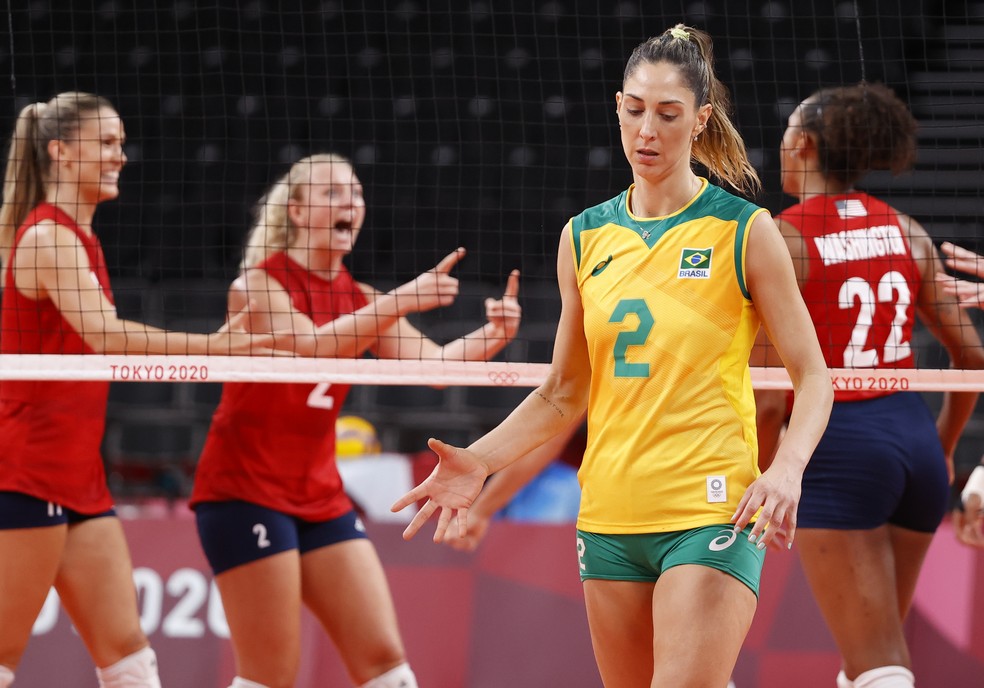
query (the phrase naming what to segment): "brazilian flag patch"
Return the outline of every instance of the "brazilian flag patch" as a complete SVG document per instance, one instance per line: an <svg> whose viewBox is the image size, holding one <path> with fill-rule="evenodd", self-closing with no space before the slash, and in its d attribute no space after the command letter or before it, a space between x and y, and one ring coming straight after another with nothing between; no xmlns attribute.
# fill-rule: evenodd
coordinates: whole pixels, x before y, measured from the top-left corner
<svg viewBox="0 0 984 688"><path fill-rule="evenodd" d="M707 279L710 277L713 247L699 249L693 248L686 248L682 249L678 278L685 279Z"/></svg>

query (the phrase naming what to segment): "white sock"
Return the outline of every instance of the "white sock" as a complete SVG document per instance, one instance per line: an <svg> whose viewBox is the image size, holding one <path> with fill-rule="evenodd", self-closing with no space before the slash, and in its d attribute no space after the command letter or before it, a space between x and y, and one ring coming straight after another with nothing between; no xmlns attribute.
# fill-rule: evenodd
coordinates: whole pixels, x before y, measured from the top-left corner
<svg viewBox="0 0 984 688"><path fill-rule="evenodd" d="M108 667L100 668L96 670L100 688L161 688L160 678L158 674L156 656L152 648L148 646L122 659Z"/></svg>
<svg viewBox="0 0 984 688"><path fill-rule="evenodd" d="M405 662L381 675L374 678L364 684L359 688L419 688L415 676L408 663Z"/></svg>
<svg viewBox="0 0 984 688"><path fill-rule="evenodd" d="M855 683L847 678L845 673L842 668L838 674L836 678L836 682L837 688L855 688Z"/></svg>
<svg viewBox="0 0 984 688"><path fill-rule="evenodd" d="M9 688L13 682L14 678L14 674L12 670L4 666L0 665L0 688Z"/></svg>
<svg viewBox="0 0 984 688"><path fill-rule="evenodd" d="M864 672L855 678L854 683L855 688L914 688L914 675L910 670L902 666L893 665L880 667Z"/></svg>
<svg viewBox="0 0 984 688"><path fill-rule="evenodd" d="M237 676L233 681L229 688L269 688L262 684L245 679Z"/></svg>

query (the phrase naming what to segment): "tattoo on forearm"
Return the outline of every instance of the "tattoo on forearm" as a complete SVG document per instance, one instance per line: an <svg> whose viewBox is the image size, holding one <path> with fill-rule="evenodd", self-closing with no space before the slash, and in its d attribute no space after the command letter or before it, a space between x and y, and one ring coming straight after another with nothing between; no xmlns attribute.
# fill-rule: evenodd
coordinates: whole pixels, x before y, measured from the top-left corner
<svg viewBox="0 0 984 688"><path fill-rule="evenodd" d="M552 407L562 418L565 415L561 408L555 403L551 400L546 397L540 392L536 390L535 394Z"/></svg>

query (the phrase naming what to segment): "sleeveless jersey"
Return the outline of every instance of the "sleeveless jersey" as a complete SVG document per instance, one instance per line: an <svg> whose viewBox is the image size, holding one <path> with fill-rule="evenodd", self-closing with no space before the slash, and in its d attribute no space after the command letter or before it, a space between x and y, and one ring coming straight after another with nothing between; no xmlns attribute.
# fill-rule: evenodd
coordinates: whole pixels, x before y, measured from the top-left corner
<svg viewBox="0 0 984 688"><path fill-rule="evenodd" d="M808 259L808 277L801 291L812 318L829 368L914 368L911 340L915 317L915 306L921 283L921 276L895 210L883 202L864 193L851 193L844 195L817 195L786 210L778 216L798 229L804 238ZM835 390L835 399L841 402L894 394L892 390Z"/></svg>
<svg viewBox="0 0 984 688"><path fill-rule="evenodd" d="M748 228L761 209L703 180L700 192L687 206L670 216L642 219L631 214L628 203L633 187L605 203L584 211L569 222L576 276L584 311L584 327L592 369L588 414L588 441L579 477L583 493L577 528L591 532L613 534L680 531L708 525L728 523L748 485L758 476L754 402L748 359L760 323L744 284L744 261Z"/></svg>
<svg viewBox="0 0 984 688"><path fill-rule="evenodd" d="M335 460L335 423L351 385L320 383L226 383L209 431L197 469L191 502L241 500L276 510L305 520L318 521L334 518L352 509L353 505L345 493ZM318 326L365 306L367 300L349 272L344 269L332 282L319 278L281 252L273 255L259 266L286 289L295 308L308 316Z"/></svg>
<svg viewBox="0 0 984 688"><path fill-rule="evenodd" d="M0 491L15 491L64 506L84 514L100 513L112 508L100 448L104 432L109 383L100 381L39 381L3 380L0 384ZM0 321L0 352L7 354L89 354L93 353L49 298L34 300L23 296L15 287L13 265L17 245L28 230L42 220L51 220L73 232L84 248L92 269L92 279L98 283L109 300L113 301L103 252L97 238L84 232L69 215L56 206L43 203L32 210L17 232L6 269Z"/></svg>

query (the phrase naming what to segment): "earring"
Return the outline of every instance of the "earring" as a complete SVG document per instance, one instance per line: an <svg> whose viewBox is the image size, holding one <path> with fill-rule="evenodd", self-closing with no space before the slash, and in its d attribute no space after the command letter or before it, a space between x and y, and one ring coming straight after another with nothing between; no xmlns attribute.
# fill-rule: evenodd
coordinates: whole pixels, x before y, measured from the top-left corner
<svg viewBox="0 0 984 688"><path fill-rule="evenodd" d="M696 134L693 138L693 140L695 143L698 139L698 137Z"/></svg>

